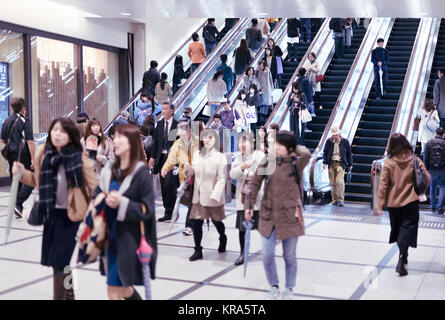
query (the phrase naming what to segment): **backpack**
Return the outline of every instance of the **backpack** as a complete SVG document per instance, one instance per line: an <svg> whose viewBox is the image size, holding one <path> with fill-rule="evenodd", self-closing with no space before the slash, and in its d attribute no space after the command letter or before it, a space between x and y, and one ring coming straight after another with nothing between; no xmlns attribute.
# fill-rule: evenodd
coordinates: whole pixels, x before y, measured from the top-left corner
<svg viewBox="0 0 445 320"><path fill-rule="evenodd" d="M216 38L214 33L212 32L211 31L209 26L206 26L203 31L203 36L206 41L210 43L214 43L216 42Z"/></svg>
<svg viewBox="0 0 445 320"><path fill-rule="evenodd" d="M150 150L153 144L153 137L150 135L149 135L143 139L144 150L147 152L149 150Z"/></svg>
<svg viewBox="0 0 445 320"><path fill-rule="evenodd" d="M445 153L444 155L445 150L441 144L436 144L431 147L430 155L429 160L429 165L430 169L444 169L445 167Z"/></svg>
<svg viewBox="0 0 445 320"><path fill-rule="evenodd" d="M427 189L428 185L426 182L426 179L424 175L422 170L421 170L419 162L416 156L414 156L413 159L413 165L414 169L413 174L413 186L415 191L417 195L420 195L425 194Z"/></svg>

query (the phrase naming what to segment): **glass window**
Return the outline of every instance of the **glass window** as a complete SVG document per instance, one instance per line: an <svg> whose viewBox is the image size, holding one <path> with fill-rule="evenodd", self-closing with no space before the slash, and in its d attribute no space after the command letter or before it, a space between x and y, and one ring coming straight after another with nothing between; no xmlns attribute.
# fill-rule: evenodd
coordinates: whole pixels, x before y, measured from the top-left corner
<svg viewBox="0 0 445 320"><path fill-rule="evenodd" d="M69 117L75 121L77 117L77 85L78 67L76 64L79 47L71 43L40 37L32 37L31 42L32 72L32 100L33 126L34 134L46 134L53 119L63 116Z"/></svg>
<svg viewBox="0 0 445 320"><path fill-rule="evenodd" d="M119 110L119 90L118 67L118 54L104 50L88 47L83 47L83 69L84 109L88 114L90 118L96 118L101 122L103 129L109 123Z"/></svg>
<svg viewBox="0 0 445 320"><path fill-rule="evenodd" d="M24 80L24 62L23 39L23 35L20 33L16 33L10 30L0 29L0 125L10 115L10 100L14 97L25 97ZM0 177L5 177L9 176L8 165L4 158L0 156Z"/></svg>

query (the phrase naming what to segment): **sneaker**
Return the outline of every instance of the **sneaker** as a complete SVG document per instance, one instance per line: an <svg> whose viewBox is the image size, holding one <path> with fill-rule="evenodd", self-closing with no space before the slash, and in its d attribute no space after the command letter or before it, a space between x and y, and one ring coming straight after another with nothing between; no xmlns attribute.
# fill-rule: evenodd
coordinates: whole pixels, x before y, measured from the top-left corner
<svg viewBox="0 0 445 320"><path fill-rule="evenodd" d="M315 113L311 113L312 118L313 117L316 117L316 114Z"/></svg>
<svg viewBox="0 0 445 320"><path fill-rule="evenodd" d="M339 201L338 204L339 207L343 207L344 205L342 201Z"/></svg>
<svg viewBox="0 0 445 320"><path fill-rule="evenodd" d="M312 130L306 128L304 131L305 132L312 132Z"/></svg>
<svg viewBox="0 0 445 320"><path fill-rule="evenodd" d="M292 289L287 288L282 292L281 299L284 300L293 300L293 293Z"/></svg>
<svg viewBox="0 0 445 320"><path fill-rule="evenodd" d="M190 227L186 227L183 232L183 235L188 236L194 235L193 234L193 232L191 228Z"/></svg>
<svg viewBox="0 0 445 320"><path fill-rule="evenodd" d="M17 219L22 219L23 215L23 209L22 209L17 206L15 206L14 211L16 220Z"/></svg>
<svg viewBox="0 0 445 320"><path fill-rule="evenodd" d="M274 286L272 286L269 292L269 300L277 300L279 298L280 294L279 288Z"/></svg>

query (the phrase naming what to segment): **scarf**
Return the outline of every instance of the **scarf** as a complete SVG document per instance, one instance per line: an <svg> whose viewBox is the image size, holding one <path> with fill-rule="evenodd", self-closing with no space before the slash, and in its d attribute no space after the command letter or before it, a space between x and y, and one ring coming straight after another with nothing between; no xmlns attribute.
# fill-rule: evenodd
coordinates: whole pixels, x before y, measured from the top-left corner
<svg viewBox="0 0 445 320"><path fill-rule="evenodd" d="M48 219L54 211L57 188L57 178L59 166L63 165L65 170L67 182L69 188L79 187L80 189L84 184L82 170L82 152L78 151L72 145L63 148L61 154L56 150L49 150L45 151L40 177L39 192L39 211L43 212L44 217L44 221L48 221Z"/></svg>

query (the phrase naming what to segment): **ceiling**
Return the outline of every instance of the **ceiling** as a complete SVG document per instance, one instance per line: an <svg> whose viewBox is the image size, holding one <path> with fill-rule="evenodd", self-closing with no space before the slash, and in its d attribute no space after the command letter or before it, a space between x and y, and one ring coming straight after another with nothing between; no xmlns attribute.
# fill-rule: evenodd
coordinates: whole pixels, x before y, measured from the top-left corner
<svg viewBox="0 0 445 320"><path fill-rule="evenodd" d="M50 0L56 3L73 6L83 11L97 15L103 18L118 18L142 22L148 18L158 17L189 18L216 17L216 18L235 17L330 17L336 16L349 17L445 17L445 2L441 0L317 0L124 0ZM132 16L124 16L120 13L128 13Z"/></svg>

